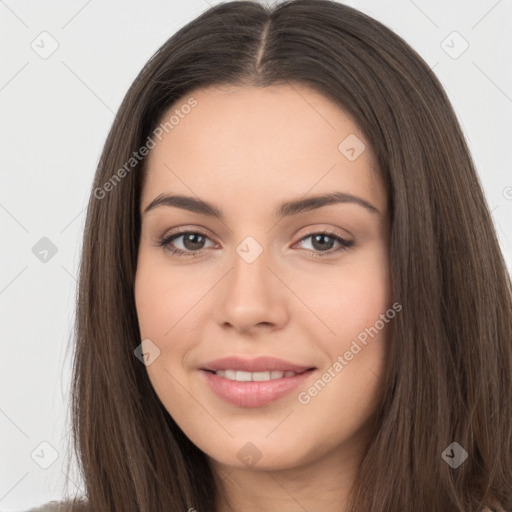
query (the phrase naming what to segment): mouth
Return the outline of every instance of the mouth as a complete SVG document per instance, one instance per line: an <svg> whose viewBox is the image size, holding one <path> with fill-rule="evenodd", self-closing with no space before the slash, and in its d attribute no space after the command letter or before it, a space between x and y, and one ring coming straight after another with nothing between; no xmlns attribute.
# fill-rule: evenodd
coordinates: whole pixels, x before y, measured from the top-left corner
<svg viewBox="0 0 512 512"><path fill-rule="evenodd" d="M249 408L262 407L283 398L301 385L314 374L317 368L297 365L273 358L261 357L253 360L244 360L240 358L226 358L212 362L199 370L209 389L224 401L236 406Z"/></svg>
<svg viewBox="0 0 512 512"><path fill-rule="evenodd" d="M278 379L296 377L294 376L299 375L314 368L309 369L301 372L288 371L270 370L255 372L249 372L247 371L230 369L213 371L214 370L204 370L229 380L240 382L264 382Z"/></svg>

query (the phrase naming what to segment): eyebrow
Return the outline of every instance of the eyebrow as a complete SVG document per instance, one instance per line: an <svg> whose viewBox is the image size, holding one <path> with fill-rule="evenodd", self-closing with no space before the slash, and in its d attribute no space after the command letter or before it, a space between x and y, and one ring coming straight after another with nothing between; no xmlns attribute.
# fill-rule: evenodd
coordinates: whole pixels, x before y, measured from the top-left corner
<svg viewBox="0 0 512 512"><path fill-rule="evenodd" d="M293 200L282 203L274 213L276 217L281 218L295 215L323 207L329 205L339 203L350 203L358 205L364 208L371 213L381 215L380 211L369 202L357 196L343 192L334 192L325 194L312 196L303 199ZM154 199L144 210L144 214L161 206L174 207L184 209L192 212L209 216L224 220L224 215L218 207L211 203L193 197L181 195L167 195L161 194Z"/></svg>

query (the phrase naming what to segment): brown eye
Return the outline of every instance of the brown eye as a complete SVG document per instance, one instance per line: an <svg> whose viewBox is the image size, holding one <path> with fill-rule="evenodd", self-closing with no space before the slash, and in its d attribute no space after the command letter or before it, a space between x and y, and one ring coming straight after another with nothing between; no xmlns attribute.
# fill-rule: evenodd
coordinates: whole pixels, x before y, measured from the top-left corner
<svg viewBox="0 0 512 512"><path fill-rule="evenodd" d="M205 238L203 235L196 233L190 233L181 235L172 239L173 240L180 237L183 237L183 244L186 250L199 250L203 248L205 242Z"/></svg>
<svg viewBox="0 0 512 512"><path fill-rule="evenodd" d="M203 233L196 231L183 231L163 238L159 243L159 245L173 254L176 254L180 256L196 256L196 253L200 253L205 247L205 242L210 239ZM181 244L183 248L175 247L175 243ZM183 239L179 242L176 242L181 239Z"/></svg>
<svg viewBox="0 0 512 512"><path fill-rule="evenodd" d="M320 232L318 233L314 233L302 238L299 243L309 239L312 239L311 245L313 249L308 249L316 256L322 256L325 254L334 254L346 250L354 245L354 241L349 241L333 233L325 232ZM332 247L337 243L339 244L340 248L336 250L332 250Z"/></svg>

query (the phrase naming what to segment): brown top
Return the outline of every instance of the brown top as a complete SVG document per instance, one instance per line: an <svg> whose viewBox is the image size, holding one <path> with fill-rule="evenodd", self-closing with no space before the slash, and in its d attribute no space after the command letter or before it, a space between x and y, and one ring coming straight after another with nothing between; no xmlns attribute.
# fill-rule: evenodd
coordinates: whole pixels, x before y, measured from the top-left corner
<svg viewBox="0 0 512 512"><path fill-rule="evenodd" d="M81 510L83 508L79 505L85 505L82 503L76 504L74 508L70 507L70 502L64 502L52 501L39 507L28 510L25 512L73 512ZM495 508L493 509L486 507L483 512L506 512L503 508L498 505L494 505Z"/></svg>
<svg viewBox="0 0 512 512"><path fill-rule="evenodd" d="M33 508L25 512L55 512L60 510L61 508L59 502L53 501L38 507L34 508Z"/></svg>
<svg viewBox="0 0 512 512"><path fill-rule="evenodd" d="M74 504L70 501L61 502L57 501L52 501L40 506L36 507L26 511L27 512L88 512L87 502L78 501Z"/></svg>

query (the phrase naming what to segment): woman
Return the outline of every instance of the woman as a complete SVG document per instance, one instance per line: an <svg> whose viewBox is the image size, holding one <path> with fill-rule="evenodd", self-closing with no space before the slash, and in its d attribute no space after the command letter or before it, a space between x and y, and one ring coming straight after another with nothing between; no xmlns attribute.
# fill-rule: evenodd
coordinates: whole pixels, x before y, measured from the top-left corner
<svg viewBox="0 0 512 512"><path fill-rule="evenodd" d="M460 512L512 510L511 447L512 305L510 280L471 157L455 114L437 78L417 53L384 25L351 8L328 0L295 0L267 8L252 2L228 2L211 8L173 35L145 66L126 95L107 140L95 178L88 209L80 274L74 376L73 423L76 448L86 487L85 511L282 511Z"/></svg>

